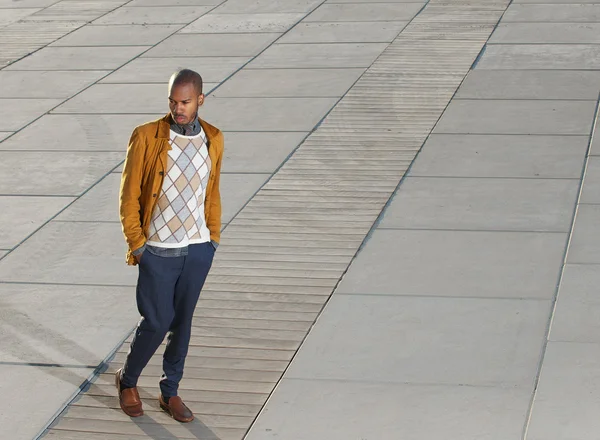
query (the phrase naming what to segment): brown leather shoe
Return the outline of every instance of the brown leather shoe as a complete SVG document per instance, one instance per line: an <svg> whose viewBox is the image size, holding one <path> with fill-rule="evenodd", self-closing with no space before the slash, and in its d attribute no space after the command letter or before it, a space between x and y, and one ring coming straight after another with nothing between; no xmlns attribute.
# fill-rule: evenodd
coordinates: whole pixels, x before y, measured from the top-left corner
<svg viewBox="0 0 600 440"><path fill-rule="evenodd" d="M159 398L160 407L166 412L174 419L180 422L185 423L190 422L194 420L194 416L190 409L183 403L182 399L178 396L170 397L168 405L164 400L162 393Z"/></svg>
<svg viewBox="0 0 600 440"><path fill-rule="evenodd" d="M144 413L142 407L142 403L136 387L121 390L121 383L122 369L119 369L115 374L115 384L118 391L120 406L124 413L131 417L138 417L143 416Z"/></svg>

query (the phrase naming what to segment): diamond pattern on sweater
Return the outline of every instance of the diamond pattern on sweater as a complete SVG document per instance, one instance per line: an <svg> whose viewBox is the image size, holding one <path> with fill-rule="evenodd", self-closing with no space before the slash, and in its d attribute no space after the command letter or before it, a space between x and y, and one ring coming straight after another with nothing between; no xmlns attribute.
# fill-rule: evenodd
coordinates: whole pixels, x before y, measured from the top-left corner
<svg viewBox="0 0 600 440"><path fill-rule="evenodd" d="M210 234L205 223L204 210L205 193L211 167L211 162L208 152L204 131L194 137L181 136L172 131L170 139L171 149L168 153L168 161L160 195L153 213L148 242L155 246L171 247L186 246L192 242L210 241Z"/></svg>

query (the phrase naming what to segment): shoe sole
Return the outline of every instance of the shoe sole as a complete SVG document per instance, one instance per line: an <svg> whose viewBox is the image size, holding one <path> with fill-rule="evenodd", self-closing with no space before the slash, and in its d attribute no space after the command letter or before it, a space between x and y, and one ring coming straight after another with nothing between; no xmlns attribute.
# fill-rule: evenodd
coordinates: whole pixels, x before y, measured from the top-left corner
<svg viewBox="0 0 600 440"><path fill-rule="evenodd" d="M123 405L120 396L121 392L120 387L120 374L121 370L118 370L115 374L115 385L117 389L118 393L119 400L120 406L123 412L130 417L139 417L144 415L143 409L142 411L138 413L134 413L127 410Z"/></svg>

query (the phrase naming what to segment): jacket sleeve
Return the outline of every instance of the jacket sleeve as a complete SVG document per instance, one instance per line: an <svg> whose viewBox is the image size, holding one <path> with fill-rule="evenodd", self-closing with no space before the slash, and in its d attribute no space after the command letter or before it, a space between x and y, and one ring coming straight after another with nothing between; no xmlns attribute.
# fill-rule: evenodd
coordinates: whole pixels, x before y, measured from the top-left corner
<svg viewBox="0 0 600 440"><path fill-rule="evenodd" d="M221 224L221 213L222 209L221 207L220 184L221 164L223 155L223 147L217 159L215 167L215 176L213 182L213 186L211 190L210 203L209 207L210 211L207 226L210 231L211 240L218 244L220 242ZM222 134L220 134L222 144L223 140Z"/></svg>
<svg viewBox="0 0 600 440"><path fill-rule="evenodd" d="M141 208L140 202L145 151L145 142L137 128L132 133L128 147L121 180L119 205L120 207L120 218L123 232L130 250L134 251L142 247L147 242L142 229Z"/></svg>

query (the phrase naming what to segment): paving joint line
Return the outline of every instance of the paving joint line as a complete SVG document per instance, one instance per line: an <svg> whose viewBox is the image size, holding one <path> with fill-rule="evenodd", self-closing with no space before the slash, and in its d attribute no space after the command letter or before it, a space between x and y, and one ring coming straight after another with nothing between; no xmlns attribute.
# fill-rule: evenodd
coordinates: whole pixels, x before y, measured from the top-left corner
<svg viewBox="0 0 600 440"><path fill-rule="evenodd" d="M534 386L522 432L523 436L523 440L526 440L531 421L533 410L541 376L541 373L546 356L548 345L550 341L550 333L552 324L556 310L558 299L567 261L570 246L573 238L575 226L585 179L589 162L590 153L594 137L595 128L599 124L600 114L600 95L599 93L596 105L593 122L589 135L589 140L585 160L582 169L578 192L578 196L573 208L573 214L571 218L571 223L565 245L563 255L562 265L558 277L553 295L551 312L547 322L545 334L545 338L537 368Z"/></svg>

